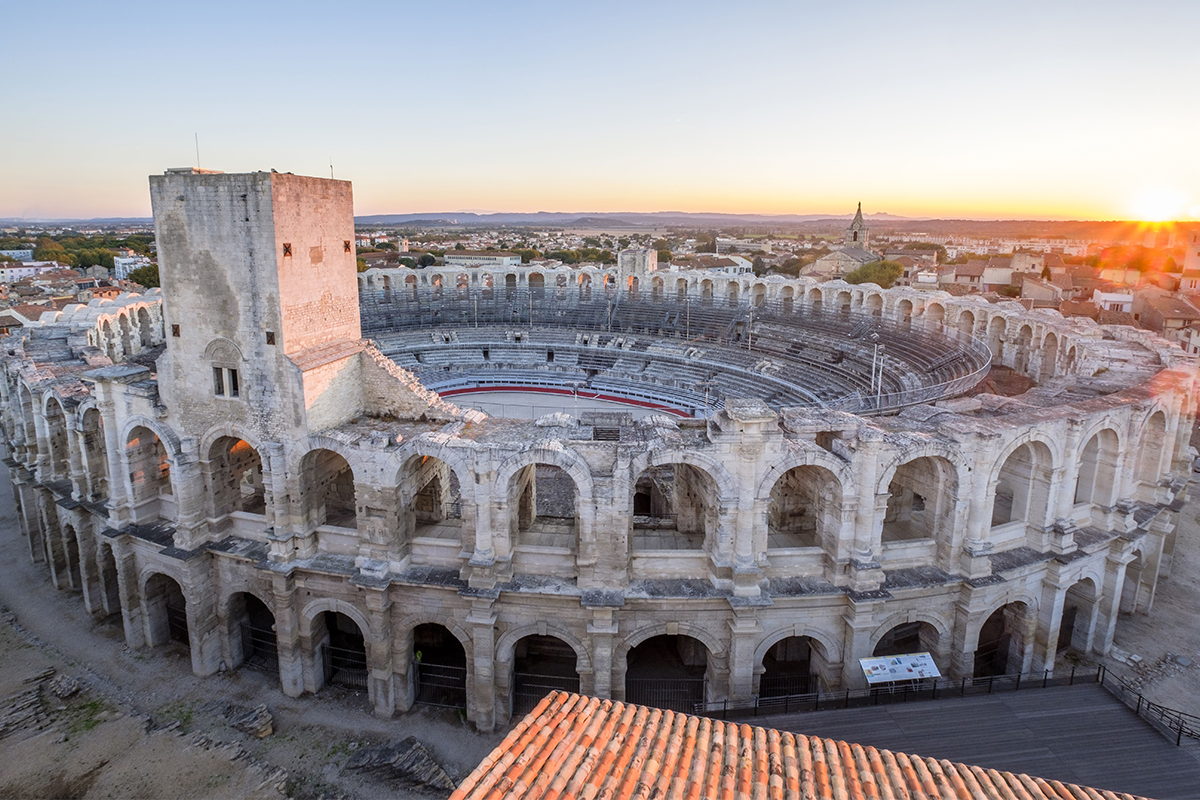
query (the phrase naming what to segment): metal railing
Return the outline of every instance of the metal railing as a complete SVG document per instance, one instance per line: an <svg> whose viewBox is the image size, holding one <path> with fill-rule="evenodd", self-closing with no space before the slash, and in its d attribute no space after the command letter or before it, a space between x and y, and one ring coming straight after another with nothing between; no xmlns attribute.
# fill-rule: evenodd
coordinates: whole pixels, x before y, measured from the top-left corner
<svg viewBox="0 0 1200 800"><path fill-rule="evenodd" d="M776 697L756 697L746 701L731 701L727 700L698 703L691 713L720 718L781 714L852 708L941 699L1056 686L1102 683L1106 669L1102 666L1093 671L1081 671L1074 668L1067 675L1053 675L1049 672L1003 675L953 680L944 678L909 682L883 687L844 690L839 692L817 692Z"/></svg>
<svg viewBox="0 0 1200 800"><path fill-rule="evenodd" d="M1184 737L1200 740L1200 716L1191 714L1156 703L1147 699L1120 676L1108 673L1106 681L1101 679L1105 688L1167 737L1174 739L1176 746L1181 746Z"/></svg>
<svg viewBox="0 0 1200 800"><path fill-rule="evenodd" d="M269 629L255 628L248 624L241 624L241 633L243 660L242 666L272 673L278 673L278 650L276 633Z"/></svg>
<svg viewBox="0 0 1200 800"><path fill-rule="evenodd" d="M698 678L627 678L625 684L625 698L626 702L688 713L692 713L697 706L705 703L707 680L699 676Z"/></svg>
<svg viewBox="0 0 1200 800"><path fill-rule="evenodd" d="M514 672L512 710L513 716L526 714L534 708L540 700L552 691L580 692L580 681L578 676L558 676L518 672Z"/></svg>
<svg viewBox="0 0 1200 800"><path fill-rule="evenodd" d="M165 612L169 638L174 641L190 646L188 626L185 606L165 604Z"/></svg>
<svg viewBox="0 0 1200 800"><path fill-rule="evenodd" d="M341 648L325 644L324 649L324 659L326 682L335 685L354 690L366 690L368 686L368 673L365 650Z"/></svg>
<svg viewBox="0 0 1200 800"><path fill-rule="evenodd" d="M419 661L414 661L413 665L415 690L415 702L428 705L466 709L466 681L467 671L466 666L448 665Z"/></svg>

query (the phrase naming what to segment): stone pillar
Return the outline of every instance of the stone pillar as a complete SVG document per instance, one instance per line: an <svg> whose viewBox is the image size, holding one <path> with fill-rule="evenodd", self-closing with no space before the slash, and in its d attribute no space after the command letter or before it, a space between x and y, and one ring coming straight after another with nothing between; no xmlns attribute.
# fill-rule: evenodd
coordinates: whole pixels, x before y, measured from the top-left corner
<svg viewBox="0 0 1200 800"><path fill-rule="evenodd" d="M300 627L301 623L299 611L296 607L297 600L294 574L282 572L273 572L271 585L275 611L275 626L281 691L288 697L299 697L305 690L303 663L300 642Z"/></svg>
<svg viewBox="0 0 1200 800"><path fill-rule="evenodd" d="M206 557L201 563L191 562L182 587L185 596L190 656L194 674L202 677L217 673L221 660L221 632L217 612L217 600L216 589L211 573L211 557Z"/></svg>
<svg viewBox="0 0 1200 800"><path fill-rule="evenodd" d="M1032 640L1033 657L1028 670L1036 673L1047 671L1053 674L1066 596L1071 584L1063 585L1059 575L1047 575L1043 583L1035 630Z"/></svg>
<svg viewBox="0 0 1200 800"><path fill-rule="evenodd" d="M855 501L854 544L850 561L851 589L860 592L873 591L883 584L884 574L873 550L874 543L880 541L883 517L877 510L875 487L877 476L878 452L882 434L873 428L863 427L860 432L859 451L855 457L858 480L858 495Z"/></svg>
<svg viewBox="0 0 1200 800"><path fill-rule="evenodd" d="M752 698L754 694L755 660L754 656L757 643L761 637L762 631L755 608L735 605L733 617L729 621L730 633L728 697L732 701L746 701Z"/></svg>
<svg viewBox="0 0 1200 800"><path fill-rule="evenodd" d="M368 587L363 594L367 607L371 640L368 658L369 699L376 717L390 719L395 713L395 687L392 646L392 603L388 595L387 585L378 588Z"/></svg>
<svg viewBox="0 0 1200 800"><path fill-rule="evenodd" d="M85 467L84 448L84 436L79 429L79 421L75 414L68 412L66 416L66 433L68 454L69 476L72 486L72 498L77 501L82 501L90 498L89 482Z"/></svg>
<svg viewBox="0 0 1200 800"><path fill-rule="evenodd" d="M146 644L140 586L138 581L137 560L132 550L126 543L115 540L111 543L117 571L118 590L126 644L132 649L142 648Z"/></svg>
<svg viewBox="0 0 1200 800"><path fill-rule="evenodd" d="M978 629L982 623L974 624L981 612L970 609L971 597L954 604L955 616L951 636L952 642L949 677L953 679L971 678L974 674L975 660L975 651L978 646Z"/></svg>
<svg viewBox="0 0 1200 800"><path fill-rule="evenodd" d="M843 618L844 624L844 639L841 687L848 689L865 689L868 685L858 659L872 656L871 636L878 624L874 616L874 603L856 603L852 602L847 613Z"/></svg>
<svg viewBox="0 0 1200 800"><path fill-rule="evenodd" d="M1122 591L1125 579L1125 570L1132 557L1122 552L1121 541L1117 540L1113 545L1106 559L1106 567L1099 611L1097 615L1097 629L1100 639L1095 649L1106 656L1112 647L1115 628L1119 614Z"/></svg>
<svg viewBox="0 0 1200 800"><path fill-rule="evenodd" d="M38 480L44 483L53 480L54 476L52 470L52 456L50 448L49 435L45 418L38 406L41 397L34 396L34 404L33 417L38 450L36 462L34 466Z"/></svg>
<svg viewBox="0 0 1200 800"><path fill-rule="evenodd" d="M593 694L598 697L607 699L613 697L613 642L618 633L618 625L612 607L592 607L592 620L588 623L587 630L592 640Z"/></svg>
<svg viewBox="0 0 1200 800"><path fill-rule="evenodd" d="M174 543L176 547L185 550L196 548L206 540L208 535L207 512L207 484L197 454L198 441L191 437L183 439L181 450L172 466L171 485L175 501L176 514Z"/></svg>
<svg viewBox="0 0 1200 800"><path fill-rule="evenodd" d="M474 601L466 622L470 626L473 655L473 694L468 699L468 717L481 732L490 732L495 729L497 708L495 664L495 625L497 617L493 607L494 598L481 598Z"/></svg>

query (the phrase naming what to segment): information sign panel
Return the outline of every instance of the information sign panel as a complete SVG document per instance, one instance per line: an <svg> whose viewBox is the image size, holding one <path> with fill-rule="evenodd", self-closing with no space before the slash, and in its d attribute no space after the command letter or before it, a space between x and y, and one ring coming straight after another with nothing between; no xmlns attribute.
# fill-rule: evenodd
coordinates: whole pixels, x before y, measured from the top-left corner
<svg viewBox="0 0 1200 800"><path fill-rule="evenodd" d="M929 652L922 652L895 656L860 658L860 664L869 684L875 684L940 677L940 673Z"/></svg>

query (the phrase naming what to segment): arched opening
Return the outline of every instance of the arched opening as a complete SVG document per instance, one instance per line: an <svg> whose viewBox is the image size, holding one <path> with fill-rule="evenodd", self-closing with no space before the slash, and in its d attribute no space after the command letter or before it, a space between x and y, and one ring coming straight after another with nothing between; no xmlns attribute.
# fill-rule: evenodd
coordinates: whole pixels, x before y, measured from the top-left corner
<svg viewBox="0 0 1200 800"><path fill-rule="evenodd" d="M89 408L84 412L81 422L81 441L86 478L92 500L98 500L108 497L109 490L108 477L108 464L102 416L96 408Z"/></svg>
<svg viewBox="0 0 1200 800"><path fill-rule="evenodd" d="M688 294L688 284L686 279L676 279L676 297L678 301L686 301Z"/></svg>
<svg viewBox="0 0 1200 800"><path fill-rule="evenodd" d="M540 273L533 273L528 276L529 289L532 296L535 300L539 300L544 299L545 294L544 290L545 282L544 276Z"/></svg>
<svg viewBox="0 0 1200 800"><path fill-rule="evenodd" d="M738 283L730 281L727 285L727 302L730 307L736 307L739 302L739 294L740 288Z"/></svg>
<svg viewBox="0 0 1200 800"><path fill-rule="evenodd" d="M1013 602L1000 607L988 617L980 631L977 648L974 655L974 677L978 678L1021 673L1024 668L1024 658L1027 646L1028 608L1024 602Z"/></svg>
<svg viewBox="0 0 1200 800"><path fill-rule="evenodd" d="M509 486L510 508L516 511L512 532L518 545L574 550L578 518L578 492L574 481L566 471L554 465L534 463L517 470L510 479Z"/></svg>
<svg viewBox="0 0 1200 800"><path fill-rule="evenodd" d="M210 448L208 465L212 498L212 512L214 519L226 518L235 513L252 514L261 517L266 514L265 491L261 458L255 449L245 441L230 435L215 441Z"/></svg>
<svg viewBox="0 0 1200 800"><path fill-rule="evenodd" d="M444 277L440 274L435 274L430 277L431 293L431 298L435 301L443 299Z"/></svg>
<svg viewBox="0 0 1200 800"><path fill-rule="evenodd" d="M754 284L752 291L752 303L755 308L759 308L762 307L766 299L766 287L762 284Z"/></svg>
<svg viewBox="0 0 1200 800"><path fill-rule="evenodd" d="M834 474L826 468L813 465L806 465L789 469L771 488L767 525L767 549L790 548L823 547L835 544L840 530L842 493L842 486Z"/></svg>
<svg viewBox="0 0 1200 800"><path fill-rule="evenodd" d="M931 303L926 308L923 316L925 321L926 327L931 330L941 330L943 326L945 311L944 307L938 303Z"/></svg>
<svg viewBox="0 0 1200 800"><path fill-rule="evenodd" d="M1166 448L1166 415L1159 410L1149 418L1143 432L1138 460L1137 478L1151 495L1162 477L1162 465ZM1152 500L1152 495L1142 498Z"/></svg>
<svg viewBox="0 0 1200 800"><path fill-rule="evenodd" d="M556 299L561 300L565 299L567 295L568 281L568 276L565 274L558 274L555 281L556 291Z"/></svg>
<svg viewBox="0 0 1200 800"><path fill-rule="evenodd" d="M587 274L581 274L579 277L579 295L581 300L591 300L591 295L592 285L591 276Z"/></svg>
<svg viewBox="0 0 1200 800"><path fill-rule="evenodd" d="M866 312L874 317L882 317L883 300L881 295L877 294L870 294L865 297L863 305Z"/></svg>
<svg viewBox="0 0 1200 800"><path fill-rule="evenodd" d="M1066 592L1060 622L1057 649L1060 653L1070 648L1084 655L1092 650L1092 633L1094 628L1097 593L1095 583L1089 578L1084 578L1076 583Z"/></svg>
<svg viewBox="0 0 1200 800"><path fill-rule="evenodd" d="M703 305L712 305L713 301L713 284L711 280L703 280L701 283L701 299Z"/></svg>
<svg viewBox="0 0 1200 800"><path fill-rule="evenodd" d="M625 696L626 702L694 714L696 704L705 702L710 653L700 640L684 635L660 635L651 638L630 649L626 655Z"/></svg>
<svg viewBox="0 0 1200 800"><path fill-rule="evenodd" d="M1051 331L1043 340L1041 349L1042 357L1040 372L1040 379L1044 381L1054 377L1056 372L1058 356L1058 337Z"/></svg>
<svg viewBox="0 0 1200 800"><path fill-rule="evenodd" d="M1070 375L1074 373L1074 370L1076 358L1076 348L1073 346L1068 349L1065 357L1062 370L1062 375Z"/></svg>
<svg viewBox="0 0 1200 800"><path fill-rule="evenodd" d="M152 648L172 641L188 646L190 642L186 611L186 601L180 585L173 578L156 572L147 579L143 593L143 610L147 625L148 643Z"/></svg>
<svg viewBox="0 0 1200 800"><path fill-rule="evenodd" d="M839 316L843 320L848 320L850 316L853 298L849 291L840 291L835 298L835 306L837 307Z"/></svg>
<svg viewBox="0 0 1200 800"><path fill-rule="evenodd" d="M56 397L52 396L45 403L45 419L47 434L47 440L50 459L50 475L40 476L43 482L68 479L70 473L69 462L69 449L67 439L67 429L64 411L60 402Z"/></svg>
<svg viewBox="0 0 1200 800"><path fill-rule="evenodd" d="M278 650L274 616L267 605L253 594L242 592L231 595L227 615L229 630L229 642L232 667L243 666L272 673L278 673Z"/></svg>
<svg viewBox="0 0 1200 800"><path fill-rule="evenodd" d="M465 273L458 273L455 277L455 288L459 299L462 300L466 299L470 285L470 276Z"/></svg>
<svg viewBox="0 0 1200 800"><path fill-rule="evenodd" d="M640 283L638 278L635 276L629 276L627 280L627 291L631 298L636 300L638 297Z"/></svg>
<svg viewBox="0 0 1200 800"><path fill-rule="evenodd" d="M312 637L320 652L325 684L339 686L350 689L364 691L368 689L368 671L365 638L357 623L349 616L340 612L324 611L313 620L314 631Z"/></svg>
<svg viewBox="0 0 1200 800"><path fill-rule="evenodd" d="M505 298L509 300L513 299L515 297L517 286L517 276L512 273L505 274Z"/></svg>
<svg viewBox="0 0 1200 800"><path fill-rule="evenodd" d="M821 676L827 674L829 661L825 649L818 640L806 636L791 636L778 641L767 651L762 660L763 671L759 680L759 698L781 697L822 691Z"/></svg>
<svg viewBox="0 0 1200 800"><path fill-rule="evenodd" d="M971 337L973 333L975 322L975 318L973 313L969 311L962 311L959 315L957 321L957 329L960 335L960 338L965 339Z"/></svg>
<svg viewBox="0 0 1200 800"><path fill-rule="evenodd" d="M579 693L580 679L577 670L577 657L573 647L557 637L545 635L530 635L519 640L514 648L512 694L512 713L514 717L528 713L546 695L555 690Z"/></svg>
<svg viewBox="0 0 1200 800"><path fill-rule="evenodd" d="M128 314L122 313L118 315L118 322L120 331L121 351L126 356L132 354L133 350L132 343L132 332Z"/></svg>
<svg viewBox="0 0 1200 800"><path fill-rule="evenodd" d="M1025 325L1018 331L1017 347L1017 351L1014 363L1014 369L1020 372L1024 373L1028 371L1033 333L1032 329L1029 325Z"/></svg>
<svg viewBox="0 0 1200 800"><path fill-rule="evenodd" d="M126 461L129 467L134 521L139 523L161 519L173 519L174 512L170 474L171 466L166 449L156 435L147 428L139 426L131 431L126 441Z"/></svg>
<svg viewBox="0 0 1200 800"><path fill-rule="evenodd" d="M143 307L138 309L137 314L139 337L140 344L143 350L153 345L153 333L150 315L147 309Z"/></svg>
<svg viewBox="0 0 1200 800"><path fill-rule="evenodd" d="M992 515L992 528L1021 521L1027 525L1042 525L1045 521L1051 476L1052 458L1049 449L1042 442L1029 442L1020 446L1009 455L998 473Z"/></svg>
<svg viewBox="0 0 1200 800"><path fill-rule="evenodd" d="M704 548L707 535L717 529L717 484L707 472L687 464L675 463L647 468L637 477L634 489L631 545L633 550L698 550Z"/></svg>
<svg viewBox="0 0 1200 800"><path fill-rule="evenodd" d="M949 541L957 495L957 476L952 464L943 457L919 457L898 467L889 485L889 494L882 532L882 544L922 540Z"/></svg>
<svg viewBox="0 0 1200 800"><path fill-rule="evenodd" d="M63 546L68 582L72 588L82 588L81 575L80 549L76 531L72 525L64 524L62 530Z"/></svg>
<svg viewBox="0 0 1200 800"><path fill-rule="evenodd" d="M988 326L988 345L992 355L992 363L997 364L1001 363L1003 358L1004 340L1006 333L1006 321L1004 317L998 316L994 316L991 320Z"/></svg>
<svg viewBox="0 0 1200 800"><path fill-rule="evenodd" d="M877 643L873 651L873 657L897 656L923 652L927 652L934 656L936 664L940 639L940 635L937 629L929 623L921 621L914 621L900 624L892 628L883 635Z"/></svg>
<svg viewBox="0 0 1200 800"><path fill-rule="evenodd" d="M1091 503L1103 506L1111 506L1115 501L1118 449L1119 445L1117 435L1110 429L1103 429L1090 438L1080 454L1074 497L1074 504Z"/></svg>
<svg viewBox="0 0 1200 800"><path fill-rule="evenodd" d="M462 513L461 488L458 478L444 461L430 456L416 456L408 462L406 478L400 482L400 487L416 487L407 507L413 537L455 540L461 540L462 530Z"/></svg>
<svg viewBox="0 0 1200 800"><path fill-rule="evenodd" d="M18 391L21 408L21 419L23 428L26 463L31 465L35 463L39 452L36 429L33 400L31 392L23 383L18 383Z"/></svg>
<svg viewBox="0 0 1200 800"><path fill-rule="evenodd" d="M415 699L417 703L456 708L466 708L466 690L467 664L464 648L455 636L444 626L434 623L426 623L417 626L413 632L413 644Z"/></svg>
<svg viewBox="0 0 1200 800"><path fill-rule="evenodd" d="M606 274L604 278L604 288L606 297L611 299L616 293L618 284L616 276L612 274Z"/></svg>
<svg viewBox="0 0 1200 800"><path fill-rule="evenodd" d="M100 326L104 352L114 363L120 361L120 353L117 340L112 328L111 321L107 319L102 322Z"/></svg>
<svg viewBox="0 0 1200 800"><path fill-rule="evenodd" d="M662 278L655 277L652 281L652 294L651 299L655 302L660 302L663 300L664 290L664 283Z"/></svg>
<svg viewBox="0 0 1200 800"><path fill-rule="evenodd" d="M787 286L782 289L782 308L783 312L789 314L793 312L794 308L794 301L795 293L793 287Z"/></svg>
<svg viewBox="0 0 1200 800"><path fill-rule="evenodd" d="M823 298L821 290L817 288L811 288L807 295L808 304L815 313L819 313L822 308Z"/></svg>
<svg viewBox="0 0 1200 800"><path fill-rule="evenodd" d="M391 304L393 301L393 291L392 280L390 276L384 275L382 279L383 283L383 288L381 298L381 302L385 304Z"/></svg>
<svg viewBox="0 0 1200 800"><path fill-rule="evenodd" d="M311 526L328 526L352 529L357 527L355 490L353 472L346 459L333 451L318 449L305 454L301 467L302 492L305 504L305 518Z"/></svg>
<svg viewBox="0 0 1200 800"><path fill-rule="evenodd" d="M417 298L418 286L417 277L414 275L409 275L405 277L405 284L407 297L409 301L415 301Z"/></svg>
<svg viewBox="0 0 1200 800"><path fill-rule="evenodd" d="M911 301L907 300L901 300L897 306L897 317L901 327L905 330L911 329L912 318L913 314L913 305Z"/></svg>

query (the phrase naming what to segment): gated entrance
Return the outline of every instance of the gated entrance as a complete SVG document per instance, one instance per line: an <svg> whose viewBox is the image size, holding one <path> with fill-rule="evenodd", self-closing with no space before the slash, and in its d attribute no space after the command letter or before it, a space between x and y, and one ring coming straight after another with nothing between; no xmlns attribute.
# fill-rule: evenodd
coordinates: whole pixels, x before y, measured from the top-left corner
<svg viewBox="0 0 1200 800"><path fill-rule="evenodd" d="M356 690L366 690L368 686L367 658L364 638L356 623L348 616L337 612L325 611L323 615L329 638L323 647L323 658L326 683Z"/></svg>
<svg viewBox="0 0 1200 800"><path fill-rule="evenodd" d="M525 714L532 710L544 696L555 690L579 693L580 687L575 652L568 644L553 636L532 635L522 638L514 648L514 666L512 690L512 713L514 717Z"/></svg>
<svg viewBox="0 0 1200 800"><path fill-rule="evenodd" d="M625 697L628 702L690 713L694 712L695 706L706 699L706 677L708 651L701 641L687 636L663 635L651 638L629 651L626 664Z"/></svg>
<svg viewBox="0 0 1200 800"><path fill-rule="evenodd" d="M462 646L449 630L438 624L428 623L417 626L414 630L414 678L415 702L430 705L466 709L466 657Z"/></svg>

